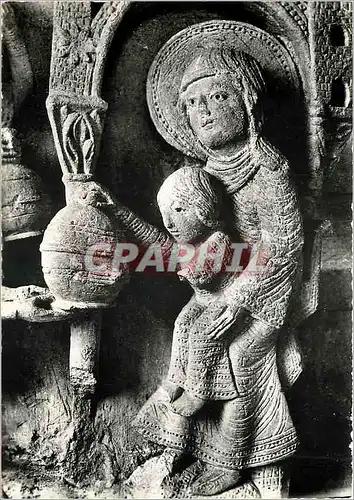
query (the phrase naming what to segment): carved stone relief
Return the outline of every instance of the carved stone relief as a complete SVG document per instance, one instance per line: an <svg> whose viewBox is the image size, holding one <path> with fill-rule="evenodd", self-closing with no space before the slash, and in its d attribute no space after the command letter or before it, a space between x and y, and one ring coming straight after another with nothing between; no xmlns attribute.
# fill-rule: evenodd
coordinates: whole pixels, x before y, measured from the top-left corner
<svg viewBox="0 0 354 500"><path fill-rule="evenodd" d="M7 3L3 8L3 53L4 69L3 74L2 127L1 131L2 141L2 230L5 241L13 240L40 235L43 231L50 218L51 208L50 200L38 175L21 163L21 143L13 123L14 118L21 105L32 89L33 79L32 71L27 51L19 29L16 23L15 13L11 5Z"/></svg>
<svg viewBox="0 0 354 500"><path fill-rule="evenodd" d="M293 77L280 50L272 39L265 43L266 34L242 24L223 21L215 21L193 26L177 34L161 49L150 70L148 80L148 104L155 126L167 141L185 153L206 161L205 170L221 182L232 201L234 216L233 228L250 247L258 248L265 258L267 271L252 277L247 266L239 276L232 274L218 283L212 272L203 277L193 268L180 269L179 274L189 281L195 294L176 320L169 373L165 384L150 398L137 417L135 424L148 439L166 447L167 453L174 449L177 458L189 452L203 464L199 475L192 479L189 492L198 496L218 495L231 488L240 487L233 495L243 498L251 491L259 492L254 482L244 479L247 468L285 460L296 450L297 439L277 377L273 378L272 366L276 366L276 330L283 325L291 289L296 280L296 270L302 246L302 222L293 188L288 179L286 162L262 136L262 121L261 102L264 83L261 69L252 52L271 74L276 73L277 53L280 61L278 71L284 79ZM213 223L203 227L197 223L197 201L208 181L197 168L178 170L165 181L158 195L158 201L167 231L182 244L203 241L218 246L228 238L217 230L217 209L210 213ZM119 217L138 239L143 232L126 208ZM269 233L270 248L256 236L257 228ZM281 482L269 487L273 496L282 495ZM151 465L146 471L145 482L154 484ZM269 384L274 390L262 403L266 388ZM297 350L296 342L290 341L282 346ZM244 36L248 39L248 54L237 47L245 47ZM252 356L251 349L261 352L261 359ZM264 291L272 283L276 284L273 293ZM284 216L288 222L287 231L280 221ZM132 486L133 478L130 484L133 499L137 493ZM258 40L262 40L267 49L257 46ZM266 213L271 205L272 210L268 223ZM275 183L281 189L277 195L273 190ZM272 306L262 299L271 296ZM206 406L214 417L202 412ZM281 465L276 465L277 474L281 474ZM210 184L208 191L217 197ZM158 236L152 243L163 240ZM267 58L267 50L274 55ZM169 246L165 242L165 256Z"/></svg>
<svg viewBox="0 0 354 500"><path fill-rule="evenodd" d="M174 267L179 279L190 285L192 296L174 323L170 368L161 386L147 400L132 423L149 449L122 487L125 498L283 498L289 496L289 466L300 442L287 404L287 392L302 372L302 355L295 328L315 312L318 302L322 237L328 226L327 222L312 229L307 261L303 255L304 223L312 222L321 194L324 169L332 170L350 131L351 5L338 1L327 7L321 2L277 2L275 6L260 1L249 7L267 18L265 30L245 22L214 20L189 26L169 39L155 56L147 78L147 103L152 121L163 140L198 164L178 169L165 180L157 197L165 232L139 217L94 180L108 104L100 97L105 64L112 39L130 5L127 1L105 2L92 19L90 2L58 2L55 8L52 61L47 108L65 186L66 205L48 224L41 246L43 274L49 290L31 288L8 292L7 302L23 297L39 310L34 315L8 307L7 318L35 321L70 320L70 381L73 394L72 416L62 468L65 479L75 485L89 483L93 463L100 463L102 453L95 420L102 309L112 308L129 275L127 263L114 264L116 246L127 241L159 257L164 267L181 247L193 246L193 258ZM270 87L289 94L295 103L304 105L309 152L307 193L311 209L301 210L291 165L266 136L263 103ZM241 268L229 270L235 245L244 245L247 256ZM199 263L200 254L211 248L212 255L222 255L221 268L216 272L213 258ZM104 271L87 269L87 255L101 264ZM45 299L47 310L46 319L39 313ZM225 198L230 213L225 217Z"/></svg>

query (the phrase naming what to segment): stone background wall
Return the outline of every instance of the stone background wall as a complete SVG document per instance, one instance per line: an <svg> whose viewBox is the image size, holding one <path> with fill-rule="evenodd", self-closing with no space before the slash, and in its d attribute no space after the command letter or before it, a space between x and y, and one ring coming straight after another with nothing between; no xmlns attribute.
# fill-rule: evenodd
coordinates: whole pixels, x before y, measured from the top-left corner
<svg viewBox="0 0 354 500"><path fill-rule="evenodd" d="M319 309L298 331L306 362L304 373L289 393L289 404L302 443L294 464L292 487L294 494L311 494L345 485L350 463L351 355L351 186L351 152L349 144L337 165L325 174L324 196L321 203L323 217L332 220L332 231L324 238ZM260 23L240 7L236 12L226 5L210 3L199 7L173 4L162 6L146 4L128 15L111 48L104 78L103 97L110 104L96 177L124 202L151 222L161 226L155 199L158 188L164 178L185 160L164 142L150 122L145 97L145 82L148 69L157 50L174 33L190 24L218 17ZM166 372L169 359L173 321L190 295L189 288L174 277L135 274L118 299L117 306L103 314L98 410L96 415L97 445L103 447L105 459L102 468L102 478L108 484L125 476L134 457L130 450L136 442L129 425L135 413L160 382ZM3 359L2 366L4 450L8 466L34 464L47 471L55 470L62 459L71 415L68 372L69 334L67 325L29 325L19 322L3 323ZM16 122L23 137L23 162L41 175L58 209L64 206L64 194L59 167L45 107L48 88L52 30L52 2L25 2L16 5L34 71L35 85L33 95L28 98ZM3 252L4 285L17 286L30 283L43 284L39 251L40 238L6 243ZM306 144L304 136L304 117L297 111L284 137L283 116L279 113L278 135L275 139L296 170L306 172Z"/></svg>

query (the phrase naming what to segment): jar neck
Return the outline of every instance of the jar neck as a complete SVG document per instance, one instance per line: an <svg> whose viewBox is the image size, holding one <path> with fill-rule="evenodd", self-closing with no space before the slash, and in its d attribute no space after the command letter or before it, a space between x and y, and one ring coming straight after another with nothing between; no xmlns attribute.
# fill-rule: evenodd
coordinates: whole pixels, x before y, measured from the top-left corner
<svg viewBox="0 0 354 500"><path fill-rule="evenodd" d="M87 193L87 186L84 186L93 180L93 175L91 174L65 173L62 178L65 188L66 205L71 205L83 202Z"/></svg>

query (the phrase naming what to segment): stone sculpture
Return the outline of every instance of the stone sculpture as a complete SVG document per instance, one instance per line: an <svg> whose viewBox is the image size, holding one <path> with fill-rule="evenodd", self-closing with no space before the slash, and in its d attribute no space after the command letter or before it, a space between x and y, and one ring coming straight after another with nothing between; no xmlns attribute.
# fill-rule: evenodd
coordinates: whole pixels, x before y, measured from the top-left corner
<svg viewBox="0 0 354 500"><path fill-rule="evenodd" d="M240 275L216 277L210 268L198 274L192 265L178 272L191 283L195 293L175 323L170 369L167 380L143 407L134 423L148 439L176 452L177 456L190 453L204 463L198 477L192 480L191 493L200 496L216 495L241 484L239 496L246 495L248 469L254 470L254 483L263 491L268 468L276 469L280 479L284 475L281 463L296 451L297 437L288 409L277 367L278 333L286 320L290 298L297 285L300 272L299 264L303 243L302 220L287 161L262 135L262 102L265 86L260 65L250 53L234 49L239 32L248 31L241 23L215 21L192 26L174 36L161 50L151 67L148 80L148 105L155 125L166 140L185 153L206 161L203 169L223 185L232 206L230 237L237 237L261 257L261 271L251 272L254 256ZM217 196L209 180L196 169L180 169L166 180L158 195L158 202L167 230L179 241L197 244L208 240L215 247L230 247L230 240L218 218ZM171 240L115 202L115 214L137 240L145 245L161 244L165 258L171 250ZM271 494L284 494L282 478ZM297 351L296 343L290 341L284 348ZM199 42L203 49L193 51ZM202 197L203 186L209 195Z"/></svg>
<svg viewBox="0 0 354 500"><path fill-rule="evenodd" d="M10 3L3 3L2 8L3 37L2 112L1 144L2 148L2 234L5 242L41 235L49 221L53 210L52 204L40 178L35 172L23 164L21 160L21 142L14 124L22 104L33 88L33 75L27 50L16 20L16 14L13 7ZM13 288L2 286L2 318L6 320L20 319L32 322L44 322L65 320L69 316L61 311L55 311L50 308L54 298L46 288L32 285Z"/></svg>
<svg viewBox="0 0 354 500"><path fill-rule="evenodd" d="M13 124L14 118L24 100L32 88L33 77L29 59L25 45L16 22L15 13L11 4L7 3L2 6L3 16L3 88L2 111L2 127L1 131L2 143L2 228L5 241L20 239L40 235L50 219L52 210L50 200L38 175L32 170L21 163L21 144Z"/></svg>
<svg viewBox="0 0 354 500"><path fill-rule="evenodd" d="M108 307L120 290L125 280L124 274L126 270L124 266L108 273L92 272L86 267L86 260L90 249L97 249L100 245L105 244L105 250L96 256L102 264L112 261L114 245L117 239L122 240L122 236L109 218L101 211L87 204L89 200L89 194L85 193L83 198L77 195L78 190L74 189L75 195L67 197L68 205L58 212L47 227L40 247L42 255L42 266L44 277L48 286L55 298L55 307L65 310L97 308ZM72 189L72 184L78 183L80 189L85 186L85 181L71 179L68 183L68 190ZM111 247L111 251L106 249Z"/></svg>
<svg viewBox="0 0 354 500"><path fill-rule="evenodd" d="M259 201L253 193L261 169L256 166L249 179L245 168L245 184L233 191L237 179L228 179L235 166L233 157L228 171L224 170L230 150L220 159L213 152L220 139L210 141L212 123L198 124L198 113L191 109L190 90L199 82L198 92L205 91L205 78L190 83L191 74L209 66L208 57L192 62L195 54L210 55L207 50L232 47L238 52L246 52L246 66L251 74L252 56L261 66L265 79L276 75L279 83L288 82L291 99L298 104L303 137L299 142L304 149L302 202L307 224L306 243L311 239L317 221L327 217L320 200L323 172L333 168L351 129L351 5L345 2L242 2L232 15L263 27L264 32L250 24L226 22L192 26L172 39L156 58L149 75L148 98L152 118L160 134L174 147L205 162L204 169L221 179L236 210L228 213L232 223L224 226L222 216L211 230L216 232L226 247L236 239L234 229L240 228L244 238L249 228L243 226L244 218L252 225L258 217L254 212L248 219L242 211L241 194L249 189L246 208ZM142 410L136 421L146 435L166 448L162 454L149 460L135 471L128 483L134 497L184 497L194 491L207 494L238 484L216 496L224 498L251 498L284 496L287 491L288 477L284 461L274 462L274 450L269 451L269 465L236 467L228 474L223 464L218 475L204 464L213 462L201 453L213 441L224 445L229 442L235 456L241 444L230 438L230 424L236 414L237 390L247 392L254 382L251 376L243 376L247 366L239 367L239 350L235 348L234 365L239 377L229 379L235 372L225 359L232 351L228 344L235 334L234 345L239 347L248 321L257 314L246 309L258 301L258 292L250 293L242 307L233 309L240 295L236 284L247 276L243 274L225 278L200 285L201 274L192 265L179 269L179 275L195 282L195 294L206 291L212 296L220 283L223 298L228 290L229 306L220 317L226 319L213 346L202 327L204 319L211 327L217 310L214 300L195 311L190 306L178 317L174 337L177 345L187 336L192 341L189 349L174 349L168 379ZM115 34L124 31L136 4L123 0L116 0L92 7L91 2L56 2L54 17L53 46L48 107L57 153L63 169L68 205L56 220L65 236L63 249L76 252L73 261L64 262L63 272L47 273L49 261L60 264L57 234L52 223L43 247L43 262L48 281L55 276L57 304L67 307L102 307L109 303L115 292L111 277L99 278L103 296L95 296L94 276L87 276L65 294L69 278L82 276L79 246L98 242L94 239L83 240L91 221L95 219L110 243L115 237L114 222L102 212L92 209L98 187L92 181L107 104L101 98L108 52L117 48ZM100 311L71 312L52 308L53 296L48 290L30 286L3 290L4 318L37 321L71 319L70 380L73 388L72 419L65 447L64 477L77 484L92 483L101 476L102 435L97 432L95 393L100 335ZM274 392L292 385L301 371L301 358L291 328L316 309L318 293L320 234L317 230L312 251L311 279L300 288L290 282L302 274L299 264L287 283L299 293L291 293L284 325L276 342L276 363L279 375ZM261 107L252 104L252 91L245 95L244 81L224 79L223 85L232 87L237 114L246 118L244 149L247 167L247 144L252 157L263 162L262 170L283 162L273 147L263 140ZM137 239L161 242L166 256L170 253L172 240L120 207L116 215L129 228L134 220ZM22 166L13 145L12 114L19 101L5 94L3 149L9 153L5 160ZM196 358L200 330L207 346L218 353L215 373L201 372L199 394L193 394L194 367L202 370L209 360ZM22 51L10 61L11 73L16 76L15 68L22 65L23 85L11 84L21 91L30 86L30 70ZM230 400L205 392L219 381L218 375L225 366ZM182 471L177 459L182 450L201 459ZM242 120L235 122L231 114L227 133L242 133ZM254 291L260 278L250 274L243 291ZM115 464L123 475L131 453L124 453ZM117 434L125 447L133 441L123 425ZM202 244L209 239L202 225L197 227L193 226ZM160 22L155 39L174 30ZM189 6L177 19L186 25L193 7ZM13 45L4 36L5 66ZM15 191L19 172L14 170L9 191ZM300 233L292 264L295 269L301 245ZM69 221L78 230L79 244L76 248ZM143 62L151 59L151 45L144 47ZM265 268L269 262L269 247L262 246ZM10 230L4 236L22 237L27 233ZM171 443L172 431L180 445L179 451ZM286 174L280 166L268 175ZM109 263L111 252L99 257ZM130 405L122 409L128 415L133 411ZM279 427L290 422L285 418L280 420ZM184 376L176 367L187 367ZM255 443L251 432L247 445ZM122 153L126 153L124 143L119 143ZM104 420L109 434L112 425ZM254 353L254 342L247 353ZM12 9L6 2L3 11ZM267 332L273 339L278 333ZM256 449L254 456L265 450ZM282 129L275 120L275 129ZM137 67L130 65L134 75ZM184 74L184 89L180 92ZM242 53L235 60L242 61ZM271 427L264 425L264 433Z"/></svg>
<svg viewBox="0 0 354 500"><path fill-rule="evenodd" d="M85 264L85 258L90 249L100 244L113 245L116 239L123 240L124 236L106 215L98 209L90 205L90 201L96 190L96 183L92 180L98 149L97 145L102 129L102 121L99 111L95 109L89 111L85 109L85 102L81 103L82 111L72 111L64 99L59 96L49 103L53 114L59 114L59 123L52 122L54 128L60 125L60 157L67 204L52 220L46 229L41 246L43 274L46 282L56 299L57 308L64 309L100 308L109 306L119 292L126 279L126 265L116 272L108 275L90 272ZM107 251L106 260L113 260Z"/></svg>

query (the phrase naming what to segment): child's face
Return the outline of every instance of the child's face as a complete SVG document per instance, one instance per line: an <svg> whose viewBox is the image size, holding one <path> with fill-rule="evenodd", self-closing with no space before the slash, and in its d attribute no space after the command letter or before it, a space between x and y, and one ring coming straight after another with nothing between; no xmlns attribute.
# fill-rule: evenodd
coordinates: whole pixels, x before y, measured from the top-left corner
<svg viewBox="0 0 354 500"><path fill-rule="evenodd" d="M176 241L180 243L192 243L201 238L206 234L208 229L198 217L195 206L191 198L188 202L180 200L177 198L166 197L166 201L160 197L158 201L164 224L166 228Z"/></svg>

